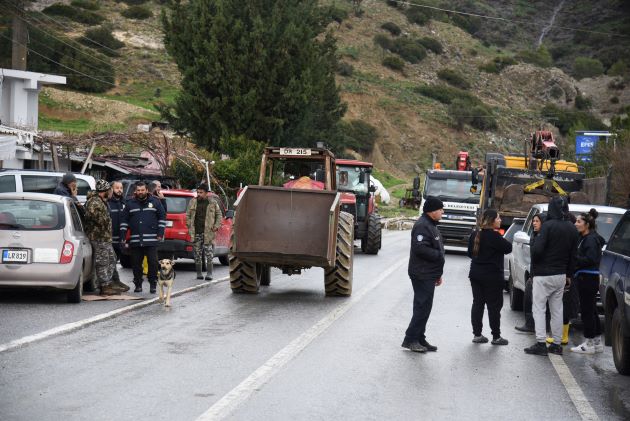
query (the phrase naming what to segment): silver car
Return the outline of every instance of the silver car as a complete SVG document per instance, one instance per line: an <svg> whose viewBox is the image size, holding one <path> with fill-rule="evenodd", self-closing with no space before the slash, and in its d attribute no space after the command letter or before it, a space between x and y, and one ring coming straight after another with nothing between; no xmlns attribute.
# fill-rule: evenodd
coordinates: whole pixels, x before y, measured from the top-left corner
<svg viewBox="0 0 630 421"><path fill-rule="evenodd" d="M91 280L92 265L92 247L84 231L78 211L70 198L50 194L36 193L0 193L0 287L50 287L67 291L68 302L77 303L81 301L84 281Z"/></svg>

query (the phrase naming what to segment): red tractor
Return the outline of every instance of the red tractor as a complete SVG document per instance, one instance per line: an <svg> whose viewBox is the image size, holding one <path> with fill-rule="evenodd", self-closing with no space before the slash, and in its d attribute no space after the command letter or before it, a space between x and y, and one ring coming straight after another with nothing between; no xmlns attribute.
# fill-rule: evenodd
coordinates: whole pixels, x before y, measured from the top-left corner
<svg viewBox="0 0 630 421"><path fill-rule="evenodd" d="M377 254L381 247L381 224L374 198L375 187L371 185L370 178L373 166L371 163L353 160L336 159L337 189L341 194L341 210L354 215L354 225L355 239L361 239L361 250L367 254Z"/></svg>
<svg viewBox="0 0 630 421"><path fill-rule="evenodd" d="M470 171L471 169L471 161L469 155L469 153L464 151L460 151L457 156L456 163L456 168L454 168L458 171Z"/></svg>

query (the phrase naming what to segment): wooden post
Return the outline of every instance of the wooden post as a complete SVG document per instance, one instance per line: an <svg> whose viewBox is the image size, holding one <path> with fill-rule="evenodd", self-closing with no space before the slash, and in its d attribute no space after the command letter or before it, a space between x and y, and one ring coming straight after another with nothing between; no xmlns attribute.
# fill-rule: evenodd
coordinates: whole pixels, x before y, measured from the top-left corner
<svg viewBox="0 0 630 421"><path fill-rule="evenodd" d="M27 67L26 57L27 59L27 47L28 37L26 24L19 14L23 13L23 10L14 12L12 22L12 69L25 71ZM21 1L15 6L21 9L24 7Z"/></svg>
<svg viewBox="0 0 630 421"><path fill-rule="evenodd" d="M84 174L91 159L96 145L96 141L94 139L93 141L88 154L81 170L81 174Z"/></svg>
<svg viewBox="0 0 630 421"><path fill-rule="evenodd" d="M53 164L53 167L54 171L59 171L60 165L59 167L59 162L57 150L55 144L51 142L50 145L51 152Z"/></svg>
<svg viewBox="0 0 630 421"><path fill-rule="evenodd" d="M44 162L44 144L42 141L40 144L40 149L38 159L38 168L41 169L45 169Z"/></svg>

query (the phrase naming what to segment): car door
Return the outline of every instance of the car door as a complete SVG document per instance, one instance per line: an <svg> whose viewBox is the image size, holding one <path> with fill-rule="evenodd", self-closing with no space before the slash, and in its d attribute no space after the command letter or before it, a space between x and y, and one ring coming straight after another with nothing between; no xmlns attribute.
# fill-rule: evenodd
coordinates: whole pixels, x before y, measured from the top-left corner
<svg viewBox="0 0 630 421"><path fill-rule="evenodd" d="M630 269L630 213L626 213L613 234L607 247L606 254L614 254L615 258L611 265L606 272L602 274L609 288L613 288L621 305L625 302L626 320L630 319L630 277L629 273Z"/></svg>
<svg viewBox="0 0 630 421"><path fill-rule="evenodd" d="M72 223L72 234L80 245L79 252L77 252L77 257L80 257L84 261L83 272L84 283L91 278L93 267L93 252L91 243L84 230L82 222L78 211L74 203L69 203L69 205Z"/></svg>
<svg viewBox="0 0 630 421"><path fill-rule="evenodd" d="M533 217L540 211L536 208L532 208L529 213L523 226L522 230L515 234L513 241L513 248L512 252L513 256L512 275L514 286L521 290L525 289L526 274L529 270L530 266L530 248L529 243L533 229L532 223Z"/></svg>

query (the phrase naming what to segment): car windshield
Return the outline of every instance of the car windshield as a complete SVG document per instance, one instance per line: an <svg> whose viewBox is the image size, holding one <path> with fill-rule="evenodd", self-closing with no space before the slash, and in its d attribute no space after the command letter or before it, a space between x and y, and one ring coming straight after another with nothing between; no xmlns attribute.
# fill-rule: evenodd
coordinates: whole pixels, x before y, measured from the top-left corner
<svg viewBox="0 0 630 421"><path fill-rule="evenodd" d="M188 204L191 198L190 196L165 196L168 213L185 213L187 209Z"/></svg>
<svg viewBox="0 0 630 421"><path fill-rule="evenodd" d="M450 179L426 177L424 191L423 193L424 197L430 196L434 196L444 200L462 202L475 203L479 203L479 193L474 194L470 192L470 181L465 179Z"/></svg>
<svg viewBox="0 0 630 421"><path fill-rule="evenodd" d="M65 216L63 204L39 200L17 199L0 199L0 230L23 230L36 231L57 230L62 229L65 225Z"/></svg>
<svg viewBox="0 0 630 421"><path fill-rule="evenodd" d="M608 243L614 229L619 221L623 215L621 214L604 213L600 213L596 220L597 231L606 241ZM573 213L578 217L579 213Z"/></svg>
<svg viewBox="0 0 630 421"><path fill-rule="evenodd" d="M367 176L362 184L360 181L360 174L365 169L357 166L338 166L336 175L337 179L337 188L341 191L349 191L357 193L368 193Z"/></svg>

